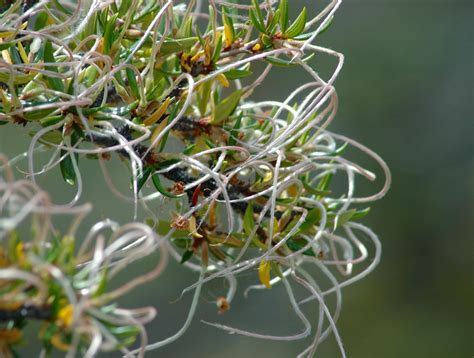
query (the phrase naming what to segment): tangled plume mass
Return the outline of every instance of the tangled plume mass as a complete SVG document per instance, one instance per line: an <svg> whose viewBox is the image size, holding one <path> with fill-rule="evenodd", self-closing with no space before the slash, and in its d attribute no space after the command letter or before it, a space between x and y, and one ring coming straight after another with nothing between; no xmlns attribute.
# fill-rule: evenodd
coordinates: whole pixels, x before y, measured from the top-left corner
<svg viewBox="0 0 474 358"><path fill-rule="evenodd" d="M313 357L320 343L332 334L343 357L345 353L336 325L341 309L342 289L367 276L381 259L381 246L376 235L359 221L368 213L370 203L383 197L390 185L390 171L379 155L356 141L327 130L339 107L334 83L343 65L343 54L318 45L321 35L329 28L341 1L333 0L317 4L319 13L296 5L290 0L203 1L141 0L8 0L0 2L0 130L12 126L30 143L23 152L0 155L0 355L13 358L19 345L32 345L43 358L58 350L70 357L77 355L92 357L106 350L129 357L141 357L179 339L191 325L203 286L214 280L225 280L227 289L216 301L220 314L230 309L234 296L257 290L278 293L270 288L281 285L287 294L290 308L304 329L281 337L267 332L252 332L218 323L201 322L226 332L272 341L308 340L307 347L298 357ZM181 292L193 296L185 322L175 334L158 341L149 340L145 326L156 317L155 306L129 309L120 306L120 297L132 294L143 285L154 285L171 258L196 274L196 282ZM98 163L113 200L133 203L132 222L121 225L110 218L96 222L87 232L80 223L92 210L92 205L81 200L88 189L83 180L88 174L80 165L85 161ZM293 90L278 89L287 99L256 101L254 93L273 71L305 71L304 82ZM348 152L371 159L385 177L374 195L361 196L356 193L356 180L376 181L375 174L345 157ZM60 176L76 193L68 203L57 203L37 183L39 177ZM157 253L153 268L111 288L110 283L124 275L124 270L132 263L136 265L153 253ZM121 162L123 174L130 177L128 192L119 188L106 165L112 161ZM321 78L316 68L320 57L332 57L334 65L329 78ZM38 342L27 342L24 333L34 321L39 322ZM254 284L239 292L238 282L243 273L254 278ZM316 318L306 314L303 306L313 304L319 309ZM56 225L59 216L67 229Z"/></svg>

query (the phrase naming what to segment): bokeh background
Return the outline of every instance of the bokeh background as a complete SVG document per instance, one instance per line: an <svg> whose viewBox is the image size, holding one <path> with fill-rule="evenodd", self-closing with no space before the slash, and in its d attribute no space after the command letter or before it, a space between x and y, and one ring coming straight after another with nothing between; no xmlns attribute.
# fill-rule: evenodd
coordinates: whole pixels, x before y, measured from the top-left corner
<svg viewBox="0 0 474 358"><path fill-rule="evenodd" d="M340 111L330 128L360 141L376 151L388 162L393 174L392 189L383 200L375 204L365 223L377 232L383 244L383 259L377 270L364 280L345 290L342 316L338 325L349 357L470 357L474 354L473 339L473 227L474 217L473 198L474 178L473 153L474 1L466 0L345 0L339 10L332 26L321 38L321 44L345 53L345 65L336 85L340 99ZM217 315L213 300L224 291L224 285L215 284L204 288L197 315L189 331L177 342L149 355L153 357L293 357L309 342L288 343L266 342L227 334L201 324L200 319L229 323L242 328L282 334L298 332L301 328L291 314L284 292L254 293L245 300L239 292L230 312L223 317ZM173 304L184 286L192 283L197 278L174 262L156 283L144 287L122 302L131 307L152 304L158 307L158 316L149 327L150 339L156 340L174 333L184 322L191 295ZM83 201L92 201L96 206L95 214L84 222L85 229L97 219L109 216L122 222L131 220L131 207L116 200L107 190L96 164L83 161L87 189ZM281 98L305 79L303 73L280 70L255 95L257 99ZM24 150L28 142L25 128L2 126L0 130L0 151L11 156ZM57 201L65 202L72 193L51 175L43 187L52 190ZM319 349L317 357L339 357L335 339L329 338ZM313 14L322 2L291 0L294 14L306 3ZM109 163L117 181L128 182L121 165ZM318 57L323 73L334 63ZM155 260L152 256L146 264L152 266Z"/></svg>

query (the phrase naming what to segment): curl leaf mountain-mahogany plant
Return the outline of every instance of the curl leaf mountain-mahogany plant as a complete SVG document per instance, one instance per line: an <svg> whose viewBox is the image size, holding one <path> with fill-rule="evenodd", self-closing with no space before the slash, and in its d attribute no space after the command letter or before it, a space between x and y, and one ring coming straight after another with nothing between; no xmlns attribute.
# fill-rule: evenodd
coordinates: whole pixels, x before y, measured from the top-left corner
<svg viewBox="0 0 474 358"><path fill-rule="evenodd" d="M227 280L229 290L215 301L221 314L230 308L242 273L255 277L255 284L242 291L267 290L281 284L303 331L281 336L244 330L216 323L202 322L225 331L262 339L288 341L308 339L308 346L299 356L313 356L321 341L334 334L342 356L346 355L335 324L340 314L342 289L369 274L380 260L381 246L375 234L359 222L369 211L369 204L385 195L390 183L390 173L382 158L362 144L327 129L339 106L333 84L343 64L343 54L318 45L320 36L329 26L341 1L329 1L315 14L305 8L297 9L287 0L210 1L90 0L69 1L53 0L6 0L0 4L0 128L22 125L30 140L25 152L1 162L0 184L0 352L5 356L13 356L31 320L40 321L39 339L42 355L56 350L93 357L101 351L118 351L127 356L140 356L174 341L184 334L193 319L202 287L212 280ZM194 292L185 325L173 335L156 342L149 341L144 325L154 318L155 308L122 309L115 300L162 274L169 255L196 274L197 281L182 292ZM96 160L113 195L134 202L134 222L122 226L111 220L98 221L84 236L78 233L79 222L92 208L80 202L84 188L82 162ZM290 91L283 103L272 99L256 102L252 95L271 73L283 67L305 71L307 82ZM375 181L374 173L343 157L351 150L372 158L386 178L378 193L358 197L355 185L356 177ZM59 175L77 192L68 204L55 204L36 182L37 176ZM111 291L109 284L130 262L139 265L144 256L157 253L157 266ZM129 194L119 192L104 162L108 160L120 161L131 177ZM334 57L336 64L329 78L320 78L315 67L318 56ZM58 213L71 215L70 229L61 233L52 225ZM313 321L302 310L302 305L312 302L319 308L319 317ZM14 180L12 165L24 162L26 178ZM155 201L171 209L158 212L150 207ZM23 227L32 232L25 236Z"/></svg>

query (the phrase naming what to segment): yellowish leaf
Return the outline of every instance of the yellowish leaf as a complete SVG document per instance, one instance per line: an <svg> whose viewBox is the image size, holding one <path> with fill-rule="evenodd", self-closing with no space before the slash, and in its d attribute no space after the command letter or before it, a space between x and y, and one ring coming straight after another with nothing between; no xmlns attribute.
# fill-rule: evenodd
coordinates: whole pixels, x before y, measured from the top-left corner
<svg viewBox="0 0 474 358"><path fill-rule="evenodd" d="M158 121L166 111L171 101L171 97L168 97L158 108L155 112L148 117L143 123L144 125L148 126L152 125Z"/></svg>
<svg viewBox="0 0 474 358"><path fill-rule="evenodd" d="M158 145L160 141L155 141L159 134L163 131L167 124L167 121L163 120L154 130L151 137L151 143L153 143L149 146L152 148L156 148Z"/></svg>
<svg viewBox="0 0 474 358"><path fill-rule="evenodd" d="M288 196L293 198L298 196L298 186L295 184L291 185L287 188L287 190Z"/></svg>
<svg viewBox="0 0 474 358"><path fill-rule="evenodd" d="M224 74L220 74L216 76L216 79L220 82L222 86L227 88L230 85L228 80Z"/></svg>
<svg viewBox="0 0 474 358"><path fill-rule="evenodd" d="M72 305L68 304L59 310L58 314L58 318L66 327L70 327L72 325L74 316L74 309Z"/></svg>
<svg viewBox="0 0 474 358"><path fill-rule="evenodd" d="M60 334L59 333L54 335L53 335L51 339L51 344L58 349L66 352L70 350L71 346L63 341Z"/></svg>
<svg viewBox="0 0 474 358"><path fill-rule="evenodd" d="M18 42L18 47L19 53L24 63L27 64L29 63L29 60L25 50L21 42Z"/></svg>
<svg viewBox="0 0 474 358"><path fill-rule="evenodd" d="M229 47L231 46L233 41L232 30L229 24L227 23L225 23L224 26L225 42L227 47Z"/></svg>
<svg viewBox="0 0 474 358"><path fill-rule="evenodd" d="M197 232L196 218L193 216L191 216L189 220L189 230L193 237L198 238L202 238L204 237Z"/></svg>
<svg viewBox="0 0 474 358"><path fill-rule="evenodd" d="M261 261L258 270L259 279L262 284L267 288L269 289L271 288L270 281L270 263L267 261Z"/></svg>

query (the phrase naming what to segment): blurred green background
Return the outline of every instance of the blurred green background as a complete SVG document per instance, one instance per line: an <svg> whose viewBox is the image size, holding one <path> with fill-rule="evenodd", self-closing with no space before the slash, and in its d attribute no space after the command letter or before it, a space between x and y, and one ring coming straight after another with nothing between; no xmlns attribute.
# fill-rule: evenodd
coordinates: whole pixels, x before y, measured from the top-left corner
<svg viewBox="0 0 474 358"><path fill-rule="evenodd" d="M338 326L349 357L470 357L474 354L473 333L473 191L474 178L473 151L474 49L473 45L474 1L465 0L346 0L342 5L331 28L321 37L321 44L345 53L345 65L336 85L340 100L340 110L330 129L358 140L373 149L387 161L393 173L392 189L383 200L375 204L365 223L378 234L383 244L383 259L377 270L364 280L344 290L343 311ZM253 293L245 300L239 290L230 312L220 317L211 301L224 292L224 283L204 287L197 315L189 331L176 343L151 353L149 357L292 357L310 342L282 343L261 341L227 334L199 323L201 319L224 322L241 328L277 334L297 333L301 328L292 315L284 292L279 287L268 293ZM182 289L197 277L173 262L156 283L142 288L122 301L129 307L152 304L158 308L158 316L149 327L150 340L155 341L174 333L184 322L191 295L173 304ZM87 188L83 201L93 201L97 208L95 214L84 222L84 229L97 219L108 216L123 222L131 220L132 207L117 201L106 188L97 164L83 162ZM304 73L280 70L255 95L257 99L283 98L289 90L306 80ZM26 148L25 128L4 126L0 130L0 151L11 156ZM60 175L43 185L55 195L56 201L65 202L72 194L60 184ZM317 357L339 357L335 339L329 338L318 350ZM124 189L128 180L119 164L110 163L114 175ZM307 2L312 13L323 5L318 1L292 1L295 14ZM326 68L335 63L321 58L321 67ZM153 257L147 261L151 268ZM249 275L249 283L256 278Z"/></svg>

